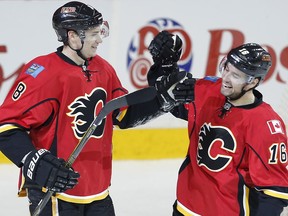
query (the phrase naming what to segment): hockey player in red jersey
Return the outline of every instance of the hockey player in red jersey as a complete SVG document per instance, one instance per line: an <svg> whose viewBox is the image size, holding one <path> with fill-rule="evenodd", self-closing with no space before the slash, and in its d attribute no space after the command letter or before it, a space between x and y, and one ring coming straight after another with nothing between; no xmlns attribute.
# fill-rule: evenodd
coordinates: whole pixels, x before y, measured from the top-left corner
<svg viewBox="0 0 288 216"><path fill-rule="evenodd" d="M279 216L283 209L288 204L288 173L287 150L287 137L285 125L283 121L270 105L264 102L262 94L255 89L264 79L272 63L270 54L259 45L254 43L248 43L232 49L222 61L219 67L223 78L213 77L207 77L200 79L195 79L191 77L183 82L176 85L175 99L182 102L195 97L194 102L176 106L171 112L177 117L188 121L188 132L190 143L186 158L180 168L177 185L177 199L173 207L173 216L249 216ZM151 43L149 47L151 53L157 60L157 47L170 38L169 34L160 32ZM148 74L149 83L153 83L157 77L161 77L164 73L159 70L155 70L153 65Z"/></svg>
<svg viewBox="0 0 288 216"><path fill-rule="evenodd" d="M105 216L111 216L115 215L112 201L109 195L109 188L111 181L112 151L112 133L113 125L117 125L121 128L127 128L142 124L156 116L168 111L169 103L176 103L167 95L167 90L182 78L176 73L157 82L158 97L147 103L130 106L125 109L117 110L107 116L96 129L74 163L72 169L68 169L64 162L70 155L90 124L105 104L115 98L128 93L122 86L113 67L96 53L98 45L102 42L102 35L107 35L109 30L106 22L103 22L102 14L92 7L80 2L73 1L67 3L56 10L52 20L59 41L63 42L63 46L59 47L56 52L37 57L27 63L12 87L0 109L0 149L13 163L22 168L23 177L20 185L22 190L18 193L27 192L30 204L30 212L32 213L43 197L46 188L56 193L43 209L40 215L47 216L55 215L68 216L84 215ZM182 51L165 50L175 54Z"/></svg>

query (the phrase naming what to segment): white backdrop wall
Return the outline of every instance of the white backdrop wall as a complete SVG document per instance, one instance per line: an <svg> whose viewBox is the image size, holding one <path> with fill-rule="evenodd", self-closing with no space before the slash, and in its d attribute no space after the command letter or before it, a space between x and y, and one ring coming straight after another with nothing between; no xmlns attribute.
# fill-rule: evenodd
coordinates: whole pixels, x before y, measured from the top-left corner
<svg viewBox="0 0 288 216"><path fill-rule="evenodd" d="M127 0L85 0L85 2L93 6L101 12L110 25L110 36L99 46L98 53L109 61L115 68L123 84L130 92L146 85L145 74L152 61L146 49L154 35L159 31L166 29L180 35L184 42L183 56L179 64L181 68L188 70L196 77L202 77L206 75L219 75L217 71L217 65L225 54L234 46L246 42L256 42L262 45L271 52L273 59L273 66L270 71L268 78L258 89L264 94L264 100L271 104L276 111L281 115L287 124L288 120L287 110L288 92L288 30L286 22L288 18L288 4L287 0L270 1L266 0L244 0L240 1L220 0L216 1L212 0L199 1L195 0L147 0L143 1ZM15 73L22 65L36 56L55 51L57 47L61 45L57 40L56 35L52 27L51 21L52 15L57 8L67 2L62 0L46 1L17 1L13 0L5 1L1 0L0 5L0 103L2 103L15 78ZM175 119L169 115L167 115L142 127L183 127L184 123Z"/></svg>

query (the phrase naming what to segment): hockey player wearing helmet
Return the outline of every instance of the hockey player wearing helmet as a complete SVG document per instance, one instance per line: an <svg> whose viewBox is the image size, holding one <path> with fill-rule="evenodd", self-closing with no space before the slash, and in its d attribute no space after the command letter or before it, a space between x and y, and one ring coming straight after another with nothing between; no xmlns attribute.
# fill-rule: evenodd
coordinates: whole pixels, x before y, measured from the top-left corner
<svg viewBox="0 0 288 216"><path fill-rule="evenodd" d="M222 80L221 93L225 96L236 105L236 103L244 104L249 103L254 100L253 91L250 91L257 87L261 81L263 81L268 71L271 66L271 58L270 54L257 44L253 43L249 43L233 49L228 53L227 57L224 57L220 64L219 69L222 74Z"/></svg>
<svg viewBox="0 0 288 216"><path fill-rule="evenodd" d="M173 206L173 216L192 216L196 215L207 216L279 216L283 209L288 203L288 183L287 136L284 122L271 106L263 101L263 96L256 88L265 78L271 66L272 62L270 54L259 45L255 43L247 43L232 49L221 62L219 67L222 77L208 77L197 79L191 77L176 85L173 92L177 102L189 99L188 103L176 106L170 111L177 117L188 121L188 129L190 141L187 155L179 171L177 185L176 200ZM152 66L147 77L152 84L154 78L162 75L161 70L154 70ZM153 49L162 43L158 39L162 37L160 32L150 44L152 56L156 53ZM195 97L194 102L189 100Z"/></svg>
<svg viewBox="0 0 288 216"><path fill-rule="evenodd" d="M182 77L178 75L186 73L174 73L157 82L158 96L149 102L131 106L115 111L107 116L96 129L70 169L65 166L65 162L73 151L79 141L103 106L114 98L125 95L127 91L122 85L113 67L96 53L104 37L108 35L108 23L103 20L101 13L92 7L80 2L73 1L65 4L55 11L52 22L59 41L63 42L63 46L59 47L56 52L37 57L27 63L12 87L0 109L0 149L13 163L22 168L23 177L20 183L19 195L24 195L23 192L27 192L30 203L29 207L30 211L34 215L36 206L41 202L46 188L55 193L41 211L40 216L58 215L63 216L82 216L86 215L101 216L111 216L115 215L112 201L109 195L109 188L111 181L112 159L112 144L113 124L123 128L127 128L142 124L154 117L163 114L167 103L171 105L174 101L167 93Z"/></svg>

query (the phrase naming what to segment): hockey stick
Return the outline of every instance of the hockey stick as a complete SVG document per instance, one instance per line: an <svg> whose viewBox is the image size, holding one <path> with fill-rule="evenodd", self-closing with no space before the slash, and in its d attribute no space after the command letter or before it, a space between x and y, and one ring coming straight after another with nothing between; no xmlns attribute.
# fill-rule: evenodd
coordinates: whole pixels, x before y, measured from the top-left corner
<svg viewBox="0 0 288 216"><path fill-rule="evenodd" d="M66 168L70 168L78 156L97 127L108 114L115 110L123 107L142 103L150 101L156 97L157 92L154 87L149 87L131 93L118 98L112 100L107 103L102 109L90 125L85 133L69 157L65 164ZM42 199L38 204L33 213L32 216L38 216L46 205L51 197L55 193L49 189Z"/></svg>

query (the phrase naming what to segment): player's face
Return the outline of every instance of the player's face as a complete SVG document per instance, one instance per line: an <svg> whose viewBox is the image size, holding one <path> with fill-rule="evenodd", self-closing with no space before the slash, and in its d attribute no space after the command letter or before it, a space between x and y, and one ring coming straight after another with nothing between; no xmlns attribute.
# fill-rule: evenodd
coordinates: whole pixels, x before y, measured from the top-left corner
<svg viewBox="0 0 288 216"><path fill-rule="evenodd" d="M238 95L240 95L243 90L243 88L247 85L247 81L248 77L245 73L242 72L232 65L233 64L228 63L222 73L222 80L221 93L225 96L232 99L238 97Z"/></svg>
<svg viewBox="0 0 288 216"><path fill-rule="evenodd" d="M96 26L98 27L95 27L85 31L85 36L83 49L81 51L83 55L87 58L90 58L95 56L96 54L97 48L100 43L102 43L101 34L100 36L101 31L101 27L100 26Z"/></svg>

